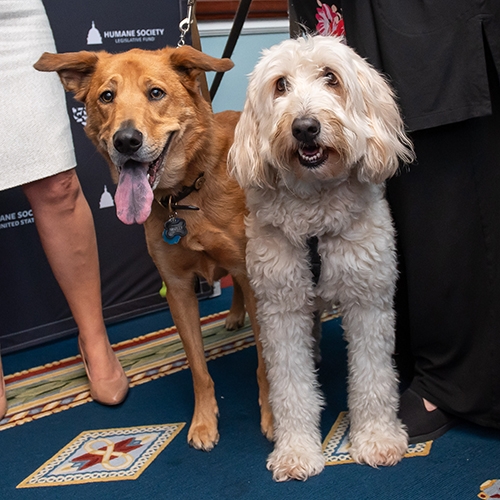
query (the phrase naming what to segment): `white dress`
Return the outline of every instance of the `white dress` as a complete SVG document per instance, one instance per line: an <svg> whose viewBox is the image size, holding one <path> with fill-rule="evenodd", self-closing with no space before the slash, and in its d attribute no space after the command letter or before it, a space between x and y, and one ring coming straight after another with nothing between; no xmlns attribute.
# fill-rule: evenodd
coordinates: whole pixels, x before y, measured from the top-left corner
<svg viewBox="0 0 500 500"><path fill-rule="evenodd" d="M6 189L50 176L77 166L74 151L63 87L56 73L43 73L37 71L32 67L44 51L56 52L51 28L41 0L0 0L0 190Z"/></svg>

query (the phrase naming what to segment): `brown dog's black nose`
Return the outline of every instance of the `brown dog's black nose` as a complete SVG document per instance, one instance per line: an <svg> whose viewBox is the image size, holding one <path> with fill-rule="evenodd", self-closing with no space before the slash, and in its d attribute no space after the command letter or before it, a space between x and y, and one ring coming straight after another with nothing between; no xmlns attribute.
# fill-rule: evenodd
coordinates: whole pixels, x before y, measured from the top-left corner
<svg viewBox="0 0 500 500"><path fill-rule="evenodd" d="M321 128L320 122L314 118L309 117L295 118L292 124L292 133L295 138L300 142L306 144L313 144L320 132Z"/></svg>
<svg viewBox="0 0 500 500"><path fill-rule="evenodd" d="M114 134L113 138L113 142L115 149L121 153L126 155L130 155L134 153L142 146L143 140L143 136L141 132L136 129L132 127L126 127L119 130Z"/></svg>

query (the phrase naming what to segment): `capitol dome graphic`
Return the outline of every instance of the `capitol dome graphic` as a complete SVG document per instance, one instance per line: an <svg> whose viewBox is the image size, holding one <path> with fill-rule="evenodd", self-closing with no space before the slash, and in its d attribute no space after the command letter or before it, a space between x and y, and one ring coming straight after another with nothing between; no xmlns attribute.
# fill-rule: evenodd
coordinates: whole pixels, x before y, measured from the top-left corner
<svg viewBox="0 0 500 500"><path fill-rule="evenodd" d="M102 39L101 35L99 31L95 26L95 22L93 20L92 22L92 26L88 33L87 38L87 44L90 45L98 44L102 44Z"/></svg>
<svg viewBox="0 0 500 500"><path fill-rule="evenodd" d="M99 206L100 209L106 208L115 206L114 205L114 201L112 196L107 189L107 185L104 185L104 190L101 196Z"/></svg>

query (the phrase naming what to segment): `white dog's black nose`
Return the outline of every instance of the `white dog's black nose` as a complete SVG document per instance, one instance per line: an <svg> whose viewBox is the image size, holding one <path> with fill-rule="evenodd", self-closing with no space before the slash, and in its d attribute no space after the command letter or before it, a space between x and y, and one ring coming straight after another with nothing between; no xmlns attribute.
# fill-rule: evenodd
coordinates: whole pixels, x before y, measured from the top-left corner
<svg viewBox="0 0 500 500"><path fill-rule="evenodd" d="M143 137L142 133L133 127L124 127L116 132L113 137L113 144L116 150L125 155L130 155L136 152L142 145L143 141Z"/></svg>
<svg viewBox="0 0 500 500"><path fill-rule="evenodd" d="M311 144L315 143L316 139L319 134L321 130L321 126L319 121L314 118L308 117L295 118L292 124L292 133L295 138L300 142L306 144Z"/></svg>

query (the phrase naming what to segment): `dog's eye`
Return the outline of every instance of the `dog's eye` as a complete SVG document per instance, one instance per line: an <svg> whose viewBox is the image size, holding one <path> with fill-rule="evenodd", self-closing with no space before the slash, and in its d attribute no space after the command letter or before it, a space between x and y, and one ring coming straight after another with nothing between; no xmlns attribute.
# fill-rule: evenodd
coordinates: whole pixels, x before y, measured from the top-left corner
<svg viewBox="0 0 500 500"><path fill-rule="evenodd" d="M338 85L339 82L337 76L331 71L327 71L325 74L325 78L327 82L327 84L331 86L335 86Z"/></svg>
<svg viewBox="0 0 500 500"><path fill-rule="evenodd" d="M285 77L282 77L278 79L276 83L276 91L279 93L283 93L287 90L288 84L288 83Z"/></svg>
<svg viewBox="0 0 500 500"><path fill-rule="evenodd" d="M155 88L151 89L149 94L151 99L154 100L158 100L162 99L165 95L165 92L159 88Z"/></svg>
<svg viewBox="0 0 500 500"><path fill-rule="evenodd" d="M101 94L99 99L104 103L110 103L113 101L114 97L114 93L112 91L106 90L108 91L105 91Z"/></svg>

